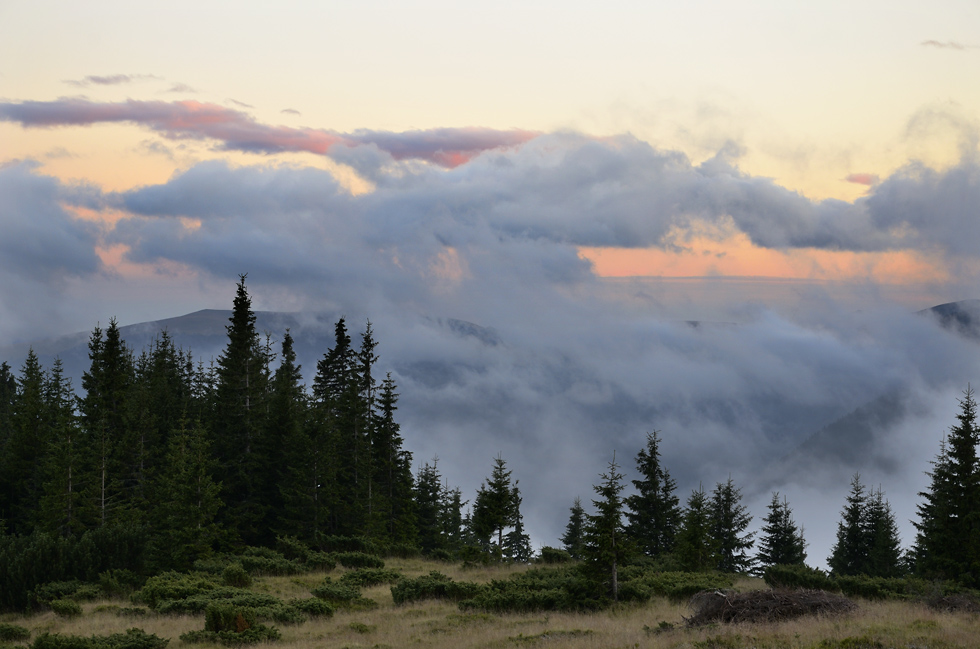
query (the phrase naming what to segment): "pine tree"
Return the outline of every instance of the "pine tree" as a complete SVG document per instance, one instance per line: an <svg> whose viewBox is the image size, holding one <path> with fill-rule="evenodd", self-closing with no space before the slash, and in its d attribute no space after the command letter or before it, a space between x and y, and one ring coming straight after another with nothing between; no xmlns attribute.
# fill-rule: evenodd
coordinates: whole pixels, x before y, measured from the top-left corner
<svg viewBox="0 0 980 649"><path fill-rule="evenodd" d="M376 534L384 540L405 543L413 543L417 533L414 517L413 482L411 471L412 454L404 449L399 425L394 418L398 396L395 390L395 384L389 372L382 384L380 395L377 400L380 411L375 422L371 449L373 473L373 502L372 515Z"/></svg>
<svg viewBox="0 0 980 649"><path fill-rule="evenodd" d="M828 564L835 575L860 575L866 570L869 547L866 527L867 515L867 496L864 485L860 481L860 474L855 474L852 479L850 492L847 497L841 520L838 524L837 539L832 549L832 554L828 559Z"/></svg>
<svg viewBox="0 0 980 649"><path fill-rule="evenodd" d="M773 565L802 565L806 559L805 544L802 530L798 528L792 517L792 512L785 497L780 501L779 492L773 492L772 500L769 506L767 515L763 522L762 535L759 541L759 550L756 556L756 562L760 572Z"/></svg>
<svg viewBox="0 0 980 649"><path fill-rule="evenodd" d="M419 548L426 554L438 549L445 549L444 539L442 534L441 517L442 506L441 501L441 477L438 470L438 459L436 456L430 465L427 461L419 470L415 482L415 508L417 519Z"/></svg>
<svg viewBox="0 0 980 649"><path fill-rule="evenodd" d="M458 487L450 489L448 484L444 484L441 491L440 500L441 504L440 508L441 514L440 518L443 543L443 547L448 551L457 555L466 543L464 529L463 507L469 502L462 500L462 492Z"/></svg>
<svg viewBox="0 0 980 649"><path fill-rule="evenodd" d="M560 539L565 550L575 559L582 559L584 555L584 537L585 513L579 497L576 497L570 510L570 514L569 521L566 527L564 535Z"/></svg>
<svg viewBox="0 0 980 649"><path fill-rule="evenodd" d="M185 420L170 435L164 466L155 485L154 511L151 516L155 542L151 551L158 569L188 570L194 560L210 553L212 544L218 536L218 528L214 521L221 504L220 498L221 486L212 479L213 462L206 431L199 423L192 425Z"/></svg>
<svg viewBox="0 0 980 649"><path fill-rule="evenodd" d="M925 501L917 506L920 521L914 522L917 532L914 550L915 572L921 576L933 579L950 579L963 573L960 551L955 542L951 528L954 522L952 515L952 473L946 437L940 443L940 452L932 463L934 469L926 474L930 476L930 486L928 491L918 493Z"/></svg>
<svg viewBox="0 0 980 649"><path fill-rule="evenodd" d="M506 462L498 455L495 459L490 478L482 484L476 495L473 512L473 530L485 550L501 559L503 549L503 541L506 530L511 526L514 516L513 488L510 479L512 472L506 469Z"/></svg>
<svg viewBox="0 0 980 649"><path fill-rule="evenodd" d="M679 498L675 495L676 484L667 471L662 467L659 448L660 442L657 431L647 435L647 446L637 454L636 463L641 479L631 481L638 492L627 497L625 502L629 510L626 515L629 522L628 531L640 551L651 557L657 557L672 551L681 517Z"/></svg>
<svg viewBox="0 0 980 649"><path fill-rule="evenodd" d="M83 507L83 486L81 482L81 435L76 408L76 397L72 389L70 379L64 377L62 360L56 357L46 387L46 397L50 429L48 449L45 455L43 493L40 504L38 527L47 532L65 537L80 535L84 529L79 515Z"/></svg>
<svg viewBox="0 0 980 649"><path fill-rule="evenodd" d="M711 532L716 544L718 556L717 569L722 572L733 573L748 573L753 566L754 558L747 553L753 546L754 532L746 532L753 518L742 503L741 489L735 487L731 477L725 483L718 483L712 494L710 509Z"/></svg>
<svg viewBox="0 0 980 649"><path fill-rule="evenodd" d="M864 573L874 577L899 577L904 573L901 547L897 525L889 504L880 486L876 491L872 491L867 501L865 527L869 545L867 560Z"/></svg>
<svg viewBox="0 0 980 649"><path fill-rule="evenodd" d="M42 491L43 471L43 458L49 442L49 414L45 399L45 388L47 377L34 351L30 348L17 383L17 391L12 410L10 435L2 458L2 471L9 489L6 499L9 509L8 519L11 531L26 534L30 532L34 526Z"/></svg>
<svg viewBox="0 0 980 649"><path fill-rule="evenodd" d="M718 550L717 543L712 533L710 503L703 488L700 484L698 489L693 491L683 512L681 527L678 532L675 552L682 569L689 572L702 572L712 570L718 564Z"/></svg>
<svg viewBox="0 0 980 649"><path fill-rule="evenodd" d="M10 478L5 469L5 459L7 455L7 448L12 432L12 421L17 389L16 377L6 361L0 363L0 530L4 522L12 516L10 500L12 486L10 482Z"/></svg>
<svg viewBox="0 0 980 649"><path fill-rule="evenodd" d="M600 474L601 482L593 487L599 498L592 501L597 513L586 516L584 552L587 564L593 573L608 578L608 593L614 601L618 601L619 588L618 579L619 568L625 564L630 554L631 547L623 523L623 502L620 494L623 488L622 480L624 476L620 472L614 458L609 464L607 472Z"/></svg>
<svg viewBox="0 0 980 649"><path fill-rule="evenodd" d="M526 534L520 509L522 502L520 491L516 483L512 491L513 509L509 523L511 530L505 537L503 548L503 556L509 560L525 563L529 562L533 554L530 542L530 537Z"/></svg>
<svg viewBox="0 0 980 649"><path fill-rule="evenodd" d="M264 486L262 478L267 459L261 456L262 436L265 430L267 390L266 367L269 360L255 326L255 317L245 282L246 275L241 275L234 301L232 315L226 329L229 341L218 361L215 411L213 423L214 451L220 469L219 480L223 486L222 498L226 506L222 519L227 530L238 534L246 544L259 543L265 536L266 508L261 491Z"/></svg>

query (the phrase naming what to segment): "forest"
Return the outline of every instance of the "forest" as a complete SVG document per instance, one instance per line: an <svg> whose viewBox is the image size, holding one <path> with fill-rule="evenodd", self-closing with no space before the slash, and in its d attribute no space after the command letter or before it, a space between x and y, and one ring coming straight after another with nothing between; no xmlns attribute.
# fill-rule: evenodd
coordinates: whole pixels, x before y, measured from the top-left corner
<svg viewBox="0 0 980 649"><path fill-rule="evenodd" d="M856 474L841 514L828 572L807 566L806 540L786 498L774 492L757 538L740 490L731 480L691 492L683 503L661 453L659 432L651 432L635 456L635 478L629 486L615 459L597 479L590 508L575 498L562 539L534 550L520 511L524 495L502 456L495 458L472 501L444 482L436 461L415 466L396 422L399 393L390 373L379 372L378 343L369 321L356 344L343 317L336 323L334 345L319 359L311 387L305 387L288 329L277 349L257 331L244 274L238 283L223 353L210 365L196 360L162 331L152 346L137 353L127 347L114 320L90 333L89 364L77 393L58 360L45 369L31 350L17 374L5 361L0 367L0 611L71 609L84 593L126 590L152 609L170 606L181 611L211 611L220 584L233 589L223 596L233 603L253 577L326 571L339 564L361 575L346 582L325 580L307 601L239 604L252 615L282 621L358 605L361 587L390 584L394 603L440 597L482 611L587 610L731 586L739 575L762 576L770 586L815 588L867 597L901 598L956 594L973 597L980 582L980 472L976 400L968 387L953 425L932 463L929 488L921 494L915 543L903 550L884 491L866 488ZM487 585L433 574L412 579L385 570L385 560L419 558L467 567L536 566Z"/></svg>

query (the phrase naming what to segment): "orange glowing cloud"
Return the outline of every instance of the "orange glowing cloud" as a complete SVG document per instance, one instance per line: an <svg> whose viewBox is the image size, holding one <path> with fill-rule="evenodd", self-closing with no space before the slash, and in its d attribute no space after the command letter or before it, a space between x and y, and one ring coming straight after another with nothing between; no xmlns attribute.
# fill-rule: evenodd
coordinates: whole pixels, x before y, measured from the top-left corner
<svg viewBox="0 0 980 649"><path fill-rule="evenodd" d="M686 241L683 248L666 249L654 248L635 249L584 247L579 248L579 256L591 262L596 274L601 277L687 277L734 276L835 281L873 281L881 283L902 284L945 281L949 279L948 272L941 261L919 252L909 251L867 252L834 251L811 248L781 250L756 247L745 234L736 233L723 240L699 237Z"/></svg>

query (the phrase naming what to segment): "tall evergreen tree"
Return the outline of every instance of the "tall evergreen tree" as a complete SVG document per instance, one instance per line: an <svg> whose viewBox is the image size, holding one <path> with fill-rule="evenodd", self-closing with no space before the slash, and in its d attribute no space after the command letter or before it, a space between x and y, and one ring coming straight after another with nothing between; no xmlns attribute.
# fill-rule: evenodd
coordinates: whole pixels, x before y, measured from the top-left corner
<svg viewBox="0 0 980 649"><path fill-rule="evenodd" d="M441 496L440 516L443 546L446 550L454 554L459 552L466 543L464 527L463 508L468 501L462 501L462 492L458 487L450 489L447 483L442 485Z"/></svg>
<svg viewBox="0 0 980 649"><path fill-rule="evenodd" d="M46 388L46 397L50 429L48 449L45 455L43 493L40 504L38 527L46 532L66 537L80 535L84 528L80 517L83 506L82 460L79 423L76 406L77 399L71 387L71 379L64 377L63 364L60 358L55 358Z"/></svg>
<svg viewBox="0 0 980 649"><path fill-rule="evenodd" d="M675 553L683 570L691 572L704 572L715 568L718 562L718 545L712 533L710 503L704 488L700 484L697 490L692 491L683 513L681 526L677 536Z"/></svg>
<svg viewBox="0 0 980 649"><path fill-rule="evenodd" d="M191 425L185 419L170 435L164 465L155 485L154 509L151 519L154 542L151 552L158 569L188 570L194 561L210 553L212 544L218 536L218 529L214 521L221 504L220 497L221 485L213 481L212 474L213 462L205 429L198 423Z"/></svg>
<svg viewBox="0 0 980 649"><path fill-rule="evenodd" d="M41 497L43 477L43 458L49 439L49 415L45 400L45 388L47 377L34 351L30 349L21 370L12 412L10 433L0 467L9 489L6 499L9 509L9 523L11 531L25 534L30 532L36 522L35 517Z"/></svg>
<svg viewBox="0 0 980 649"><path fill-rule="evenodd" d="M570 514L569 521L566 526L565 532L560 539L565 550L575 559L582 559L584 555L584 537L585 513L579 497L576 497L570 510Z"/></svg>
<svg viewBox="0 0 980 649"><path fill-rule="evenodd" d="M905 572L903 564L901 547L897 524L889 504L880 486L876 491L872 491L867 501L865 526L869 544L867 560L864 572L873 577L899 577Z"/></svg>
<svg viewBox="0 0 980 649"><path fill-rule="evenodd" d="M935 579L951 579L963 573L963 566L959 549L955 544L955 536L952 532L955 520L952 516L952 484L953 480L947 443L945 436L940 444L940 450L936 458L932 463L934 469L926 474L930 476L930 485L928 491L918 493L925 500L917 506L919 521L914 523L917 533L914 549L914 560L916 573L924 577Z"/></svg>
<svg viewBox="0 0 980 649"><path fill-rule="evenodd" d="M419 469L415 483L415 508L417 519L419 548L425 553L430 553L437 549L445 549L445 543L441 531L442 527L440 519L442 510L441 497L442 488L441 483L441 476L438 470L438 458L434 458L431 465L427 462Z"/></svg>
<svg viewBox="0 0 980 649"><path fill-rule="evenodd" d="M525 563L529 562L533 554L528 533L526 533L520 508L523 501L516 483L512 491L513 509L510 522L511 530L505 536L503 547L503 556L509 560Z"/></svg>
<svg viewBox="0 0 980 649"><path fill-rule="evenodd" d="M499 454L495 459L491 475L479 488L474 503L472 524L474 532L484 549L500 558L503 550L505 532L513 524L515 503L513 488L511 482L511 471L506 468L506 463Z"/></svg>
<svg viewBox="0 0 980 649"><path fill-rule="evenodd" d="M805 549L806 545L802 530L798 528L792 517L791 509L785 497L781 501L778 492L773 492L772 499L768 509L768 513L764 520L756 561L759 570L763 571L767 567L775 565L802 565L806 557Z"/></svg>
<svg viewBox="0 0 980 649"><path fill-rule="evenodd" d="M607 472L600 474L601 482L593 487L598 499L592 500L597 513L586 516L584 552L587 564L596 575L602 575L604 581L608 578L608 594L614 601L618 601L619 588L618 579L619 568L625 564L630 554L631 546L625 532L623 521L623 502L621 496L623 475L619 471L614 458L609 464Z"/></svg>
<svg viewBox="0 0 980 649"><path fill-rule="evenodd" d="M638 492L627 497L625 501L629 511L625 514L629 522L628 531L640 551L648 556L656 557L672 551L681 517L679 500L675 493L676 484L662 464L659 449L660 441L657 431L647 435L646 447L640 450L636 458L637 468L641 478L631 482Z"/></svg>
<svg viewBox="0 0 980 649"><path fill-rule="evenodd" d="M711 533L715 540L718 556L717 569L722 572L733 573L745 573L750 571L755 560L748 552L753 546L754 532L746 532L753 518L742 503L741 489L735 487L731 477L724 483L718 483L712 494L710 509Z"/></svg>
<svg viewBox="0 0 980 649"><path fill-rule="evenodd" d="M380 411L375 419L371 449L373 474L372 487L372 521L376 534L385 540L406 543L414 542L417 532L414 519L413 482L411 471L412 454L404 449L399 425L394 417L398 395L395 391L395 384L389 372L382 384L380 395L377 400Z"/></svg>
<svg viewBox="0 0 980 649"><path fill-rule="evenodd" d="M852 477L851 486L838 526L836 543L832 548L832 554L828 559L828 564L835 575L861 575L866 569L869 546L866 527L867 515L867 494L858 474Z"/></svg>
<svg viewBox="0 0 980 649"><path fill-rule="evenodd" d="M241 275L233 305L232 315L226 329L229 341L218 360L215 411L213 424L214 450L220 471L218 475L223 487L222 497L226 506L222 520L228 531L234 531L247 544L261 542L265 535L266 508L262 492L264 485L262 476L266 467L266 458L261 456L262 436L265 431L267 391L267 355L255 325L255 317L245 282L246 275Z"/></svg>
<svg viewBox="0 0 980 649"><path fill-rule="evenodd" d="M9 364L4 360L0 365L0 530L4 522L12 516L10 500L12 486L10 482L10 477L5 470L5 459L7 455L7 448L13 429L12 421L17 389L16 378Z"/></svg>

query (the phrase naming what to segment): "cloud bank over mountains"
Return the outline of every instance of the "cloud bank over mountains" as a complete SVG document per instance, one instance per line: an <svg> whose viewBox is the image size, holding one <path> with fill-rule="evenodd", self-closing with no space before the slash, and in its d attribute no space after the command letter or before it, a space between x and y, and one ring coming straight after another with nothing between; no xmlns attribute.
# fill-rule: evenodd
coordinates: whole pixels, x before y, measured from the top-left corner
<svg viewBox="0 0 980 649"><path fill-rule="evenodd" d="M941 258L965 287L976 282L975 251L980 243L980 167L970 158L943 172L913 165L877 183L858 202L815 201L738 170L724 153L700 164L626 136L598 139L574 133L543 134L450 129L404 134L359 131L349 134L261 125L236 110L187 102L102 104L74 101L0 105L4 118L30 126L135 121L170 138L206 137L237 150L274 151L283 146L322 153L352 167L374 187L356 195L329 172L309 167L199 163L163 182L116 193L46 177L29 161L0 168L0 223L6 236L0 242L0 337L19 340L93 326L76 320L80 300L98 298L104 323L125 300L117 287L153 294L157 286L221 296L211 307L227 308L239 273L245 273L257 306L346 316L354 333L370 318L380 341L381 367L392 371L400 389L403 431L419 462L438 454L448 480L472 494L498 452L515 468L537 543L555 542L574 494L587 499L596 474L613 455L628 469L648 430L662 430L665 457L685 493L700 481L753 480L817 430L886 393L904 394L909 407L900 422L880 431L882 452L779 484L753 482L760 517L771 486L807 504L798 512L815 548L825 548L852 469L862 468L869 483L880 482L906 521L942 432L953 419L956 393L977 376L977 347L902 307L879 303L874 282L852 287L870 297L859 313L818 286L804 287L806 311L789 315L758 304L741 305L726 323L689 324L660 316L658 284L634 280L610 287L579 252L582 247L683 249L694 236L723 240L741 234L761 249L871 252L904 251ZM299 334L321 332L324 323L300 316ZM493 328L493 336L475 335L448 320ZM439 158L455 151L470 157L461 164Z"/></svg>

